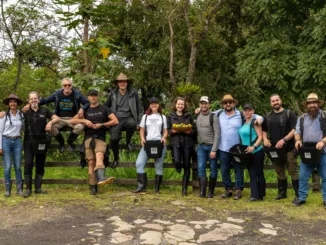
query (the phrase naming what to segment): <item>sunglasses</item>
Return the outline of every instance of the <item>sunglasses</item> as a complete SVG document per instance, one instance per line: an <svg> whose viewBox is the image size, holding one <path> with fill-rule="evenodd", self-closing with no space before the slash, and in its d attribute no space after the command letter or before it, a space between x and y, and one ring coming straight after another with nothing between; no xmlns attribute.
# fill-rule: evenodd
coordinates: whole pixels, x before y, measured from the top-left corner
<svg viewBox="0 0 326 245"><path fill-rule="evenodd" d="M71 87L73 85L69 84L64 84L63 87Z"/></svg>
<svg viewBox="0 0 326 245"><path fill-rule="evenodd" d="M225 101L224 100L223 105L232 104L233 104L233 101Z"/></svg>

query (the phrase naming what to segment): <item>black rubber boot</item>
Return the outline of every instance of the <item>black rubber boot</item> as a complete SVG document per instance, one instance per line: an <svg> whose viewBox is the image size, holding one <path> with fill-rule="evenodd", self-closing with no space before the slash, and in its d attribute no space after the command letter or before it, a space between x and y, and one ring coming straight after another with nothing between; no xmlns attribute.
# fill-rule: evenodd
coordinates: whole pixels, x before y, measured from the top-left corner
<svg viewBox="0 0 326 245"><path fill-rule="evenodd" d="M299 180L292 180L293 190L294 188L295 193L295 197L292 202L293 203L297 202L296 201L299 197L299 192L298 194L299 186Z"/></svg>
<svg viewBox="0 0 326 245"><path fill-rule="evenodd" d="M188 196L187 191L189 183L190 176L183 176L182 185L182 196Z"/></svg>
<svg viewBox="0 0 326 245"><path fill-rule="evenodd" d="M60 133L56 136L55 137L56 139L59 144L59 152L62 153L64 152L65 148L64 143L64 139L62 134Z"/></svg>
<svg viewBox="0 0 326 245"><path fill-rule="evenodd" d="M199 197L202 198L206 197L206 192L207 182L207 178L205 177L199 177L199 179L200 193Z"/></svg>
<svg viewBox="0 0 326 245"><path fill-rule="evenodd" d="M276 198L275 199L275 200L279 200L287 198L287 182L286 178L285 180L282 179L278 179L278 194Z"/></svg>
<svg viewBox="0 0 326 245"><path fill-rule="evenodd" d="M134 148L132 142L131 144L131 139L135 131L135 128L126 128L126 142L128 151L132 151Z"/></svg>
<svg viewBox="0 0 326 245"><path fill-rule="evenodd" d="M78 135L72 132L71 132L69 136L67 141L69 150L72 152L76 151L75 150L74 142L78 137Z"/></svg>
<svg viewBox="0 0 326 245"><path fill-rule="evenodd" d="M41 191L43 190L41 188L42 184L43 175L37 174L36 173L34 182L35 188L35 194L49 194L45 191Z"/></svg>
<svg viewBox="0 0 326 245"><path fill-rule="evenodd" d="M209 188L207 198L213 198L214 196L214 191L216 184L217 178L211 178L210 176L209 181Z"/></svg>
<svg viewBox="0 0 326 245"><path fill-rule="evenodd" d="M114 182L115 178L113 177L106 178L105 175L105 169L103 168L98 168L98 170L97 168L95 172L97 179L98 183L98 187L99 186L106 184L112 184Z"/></svg>
<svg viewBox="0 0 326 245"><path fill-rule="evenodd" d="M158 194L160 190L160 186L162 181L163 176L161 175L156 175L155 180L155 193L156 193Z"/></svg>
<svg viewBox="0 0 326 245"><path fill-rule="evenodd" d="M119 142L111 142L111 148L114 156L114 160L113 161L111 164L112 169L113 168L116 168L118 166L119 154Z"/></svg>
<svg viewBox="0 0 326 245"><path fill-rule="evenodd" d="M90 195L96 195L98 191L98 186L96 185L89 185L90 193Z"/></svg>
<svg viewBox="0 0 326 245"><path fill-rule="evenodd" d="M23 189L23 182L21 181L17 183L16 184L17 195L24 197L22 196L24 196Z"/></svg>
<svg viewBox="0 0 326 245"><path fill-rule="evenodd" d="M32 191L32 176L30 175L26 175L25 174L24 179L26 186L26 193L24 195L25 198L29 197L30 195L31 197Z"/></svg>
<svg viewBox="0 0 326 245"><path fill-rule="evenodd" d="M12 183L10 182L6 182L5 185L5 192L4 197L10 197L11 195Z"/></svg>
<svg viewBox="0 0 326 245"><path fill-rule="evenodd" d="M142 173L138 174L137 172L137 181L138 185L136 190L130 191L133 193L137 193L146 192L147 178L147 173Z"/></svg>

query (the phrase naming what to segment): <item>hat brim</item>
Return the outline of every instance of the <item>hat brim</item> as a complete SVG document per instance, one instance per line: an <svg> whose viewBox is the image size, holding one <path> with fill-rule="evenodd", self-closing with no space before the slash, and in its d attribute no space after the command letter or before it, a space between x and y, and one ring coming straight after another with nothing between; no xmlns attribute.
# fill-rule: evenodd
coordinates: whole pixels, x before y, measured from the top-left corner
<svg viewBox="0 0 326 245"><path fill-rule="evenodd" d="M116 80L112 81L116 84L120 81L127 81L129 85L130 84L133 83L134 80L132 79L128 79L126 80Z"/></svg>
<svg viewBox="0 0 326 245"><path fill-rule="evenodd" d="M205 103L209 103L209 101L205 100L201 100L200 103L205 102Z"/></svg>
<svg viewBox="0 0 326 245"><path fill-rule="evenodd" d="M236 99L225 99L221 101L220 104L222 105L224 101L233 101L235 105L238 105L238 100Z"/></svg>
<svg viewBox="0 0 326 245"><path fill-rule="evenodd" d="M307 103L312 102L318 102L320 108L323 104L324 106L324 102L326 101L322 100L314 100L306 101L308 100L304 101L303 100L302 105L305 107L307 107Z"/></svg>
<svg viewBox="0 0 326 245"><path fill-rule="evenodd" d="M9 101L12 100L16 100L17 101L17 105L19 106L23 104L23 100L22 100L18 98L7 98L3 100L3 104L7 105L8 107L9 105Z"/></svg>

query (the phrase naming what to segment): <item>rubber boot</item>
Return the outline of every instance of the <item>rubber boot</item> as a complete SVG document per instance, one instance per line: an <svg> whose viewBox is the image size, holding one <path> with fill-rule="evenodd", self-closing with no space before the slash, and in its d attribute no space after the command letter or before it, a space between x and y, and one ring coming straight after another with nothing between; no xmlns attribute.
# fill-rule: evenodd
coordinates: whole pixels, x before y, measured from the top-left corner
<svg viewBox="0 0 326 245"><path fill-rule="evenodd" d="M55 136L55 138L59 144L59 152L62 153L64 152L65 148L64 143L64 139L62 134L60 132L59 134Z"/></svg>
<svg viewBox="0 0 326 245"><path fill-rule="evenodd" d="M206 192L207 182L207 178L205 177L199 177L199 179L200 193L199 197L202 198L206 197Z"/></svg>
<svg viewBox="0 0 326 245"><path fill-rule="evenodd" d="M41 191L43 190L41 188L42 184L43 175L37 174L36 173L34 182L35 188L35 194L49 194L45 191Z"/></svg>
<svg viewBox="0 0 326 245"><path fill-rule="evenodd" d="M156 175L155 180L155 193L159 194L160 188L160 187L162 180L163 176L161 175Z"/></svg>
<svg viewBox="0 0 326 245"><path fill-rule="evenodd" d="M297 202L296 201L299 197L299 192L298 194L299 186L299 180L292 180L293 190L294 188L295 193L295 197L292 202L293 203Z"/></svg>
<svg viewBox="0 0 326 245"><path fill-rule="evenodd" d="M10 182L6 182L5 185L5 192L4 197L10 197L11 195L12 183Z"/></svg>
<svg viewBox="0 0 326 245"><path fill-rule="evenodd" d="M112 184L114 182L115 178L113 177L105 178L105 169L103 168L99 168L95 170L96 178L97 176L98 186L100 186L106 184Z"/></svg>
<svg viewBox="0 0 326 245"><path fill-rule="evenodd" d="M137 173L137 183L138 185L136 190L130 191L133 193L137 193L146 192L147 178L147 173Z"/></svg>
<svg viewBox="0 0 326 245"><path fill-rule="evenodd" d="M116 168L118 166L119 154L119 142L111 142L111 148L114 156L114 160L113 161L111 164L112 169L113 168Z"/></svg>
<svg viewBox="0 0 326 245"><path fill-rule="evenodd" d="M22 198L24 196L23 189L23 182L21 181L17 183L16 182L17 195L21 196Z"/></svg>
<svg viewBox="0 0 326 245"><path fill-rule="evenodd" d="M286 178L285 180L282 179L278 179L278 194L276 198L274 199L277 200L283 199L287 198L287 182Z"/></svg>
<svg viewBox="0 0 326 245"><path fill-rule="evenodd" d="M90 193L90 195L96 195L98 191L98 186L96 185L89 185Z"/></svg>
<svg viewBox="0 0 326 245"><path fill-rule="evenodd" d="M78 137L78 135L72 132L71 132L69 136L67 141L69 150L72 152L76 151L75 150L74 142Z"/></svg>
<svg viewBox="0 0 326 245"><path fill-rule="evenodd" d="M211 178L210 176L209 181L209 188L207 198L213 198L214 196L214 191L216 184L217 178Z"/></svg>
<svg viewBox="0 0 326 245"><path fill-rule="evenodd" d="M188 196L187 191L189 183L190 176L183 176L182 185L182 196Z"/></svg>
<svg viewBox="0 0 326 245"><path fill-rule="evenodd" d="M24 178L26 186L26 193L24 195L25 198L29 197L30 195L31 197L32 191L32 176L30 175L25 175Z"/></svg>
<svg viewBox="0 0 326 245"><path fill-rule="evenodd" d="M126 131L126 140L127 148L129 152L133 150L134 148L132 142L131 144L131 139L134 133L135 129L133 128L127 128Z"/></svg>

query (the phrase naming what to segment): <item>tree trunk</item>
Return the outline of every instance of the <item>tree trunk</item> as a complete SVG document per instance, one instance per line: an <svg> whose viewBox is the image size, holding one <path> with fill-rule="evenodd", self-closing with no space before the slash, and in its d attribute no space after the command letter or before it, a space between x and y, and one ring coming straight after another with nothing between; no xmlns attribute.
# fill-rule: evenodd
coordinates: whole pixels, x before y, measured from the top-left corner
<svg viewBox="0 0 326 245"><path fill-rule="evenodd" d="M22 67L23 59L22 61L22 56L23 55L19 54L17 56L17 72L14 85L13 89L14 93L17 93L17 91L19 83Z"/></svg>
<svg viewBox="0 0 326 245"><path fill-rule="evenodd" d="M172 86L172 92L176 85L176 81L174 75L173 69L174 61L174 50L173 37L174 35L172 23L172 16L175 10L174 8L170 14L168 18L169 27L170 29L170 61L169 70L170 78Z"/></svg>
<svg viewBox="0 0 326 245"><path fill-rule="evenodd" d="M89 40L89 18L88 14L85 14L84 19L84 29L83 42L84 44L88 44ZM84 64L83 69L83 73L88 73L90 69L89 58L88 50L84 48L83 53Z"/></svg>
<svg viewBox="0 0 326 245"><path fill-rule="evenodd" d="M191 50L188 69L188 74L187 78L186 83L193 83L194 76L195 72L196 61L198 46L197 48L197 44L193 43L191 43Z"/></svg>

